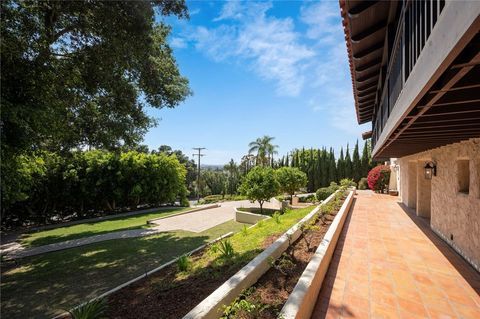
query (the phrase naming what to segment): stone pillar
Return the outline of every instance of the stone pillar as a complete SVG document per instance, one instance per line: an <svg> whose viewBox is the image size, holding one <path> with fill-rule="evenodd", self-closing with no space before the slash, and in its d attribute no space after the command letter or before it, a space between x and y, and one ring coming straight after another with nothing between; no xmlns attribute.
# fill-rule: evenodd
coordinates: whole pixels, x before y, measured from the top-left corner
<svg viewBox="0 0 480 319"><path fill-rule="evenodd" d="M413 209L417 208L416 207L417 201L417 163L415 162L410 162L412 161L408 162L407 184L407 189L404 193L407 197L407 206Z"/></svg>

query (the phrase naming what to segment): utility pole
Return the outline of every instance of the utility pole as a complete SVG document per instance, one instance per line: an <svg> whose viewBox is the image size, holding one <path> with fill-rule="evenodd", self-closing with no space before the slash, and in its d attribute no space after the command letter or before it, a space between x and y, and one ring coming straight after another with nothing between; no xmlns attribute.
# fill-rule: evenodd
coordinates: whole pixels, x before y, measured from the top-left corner
<svg viewBox="0 0 480 319"><path fill-rule="evenodd" d="M197 160L198 165L197 170L197 200L201 199L200 198L200 167L201 160L200 160L202 156L206 156L200 152L205 149L207 149L203 147L192 148L197 151L199 152L197 154L193 154L193 156L198 156L198 162Z"/></svg>

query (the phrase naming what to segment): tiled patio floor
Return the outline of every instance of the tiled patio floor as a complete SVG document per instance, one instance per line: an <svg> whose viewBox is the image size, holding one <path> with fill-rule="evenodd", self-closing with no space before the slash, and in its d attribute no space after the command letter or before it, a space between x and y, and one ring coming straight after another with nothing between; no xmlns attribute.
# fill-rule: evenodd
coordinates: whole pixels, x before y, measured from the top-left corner
<svg viewBox="0 0 480 319"><path fill-rule="evenodd" d="M400 206L395 197L360 191L345 225L317 302L312 318L467 318L471 319L480 318L480 275L431 231L425 222L413 216Z"/></svg>

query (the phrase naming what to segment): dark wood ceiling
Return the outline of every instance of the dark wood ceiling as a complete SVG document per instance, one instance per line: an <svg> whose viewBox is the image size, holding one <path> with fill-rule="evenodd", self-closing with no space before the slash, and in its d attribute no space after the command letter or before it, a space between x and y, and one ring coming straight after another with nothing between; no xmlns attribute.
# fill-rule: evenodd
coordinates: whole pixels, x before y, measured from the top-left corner
<svg viewBox="0 0 480 319"><path fill-rule="evenodd" d="M403 120L376 154L376 158L401 157L441 146L480 136L480 33L478 32L420 101Z"/></svg>

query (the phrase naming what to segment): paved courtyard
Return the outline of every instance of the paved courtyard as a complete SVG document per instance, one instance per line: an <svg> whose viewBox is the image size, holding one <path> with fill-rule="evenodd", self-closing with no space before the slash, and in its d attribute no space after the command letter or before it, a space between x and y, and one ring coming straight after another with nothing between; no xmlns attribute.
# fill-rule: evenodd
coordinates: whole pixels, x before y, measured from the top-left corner
<svg viewBox="0 0 480 319"><path fill-rule="evenodd" d="M445 318L460 318L471 319L480 318L480 275L476 271L430 230L426 220L421 220L399 204L396 197L359 191L352 211L346 222L317 302L312 318Z"/></svg>

